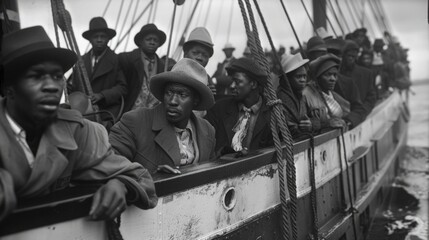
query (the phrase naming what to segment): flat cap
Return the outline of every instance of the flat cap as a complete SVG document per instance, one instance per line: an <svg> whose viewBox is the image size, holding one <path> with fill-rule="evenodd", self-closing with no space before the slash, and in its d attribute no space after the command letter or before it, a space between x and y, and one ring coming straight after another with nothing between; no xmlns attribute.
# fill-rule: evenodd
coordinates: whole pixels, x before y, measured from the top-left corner
<svg viewBox="0 0 429 240"><path fill-rule="evenodd" d="M266 72L261 69L254 61L254 60L247 58L240 58L232 63L231 66L225 68L229 76L237 72L242 72L248 75L253 79L257 81L261 84L265 84L266 80L268 76Z"/></svg>
<svg viewBox="0 0 429 240"><path fill-rule="evenodd" d="M339 67L340 62L340 58L339 58L334 55L330 53L327 54L322 56L310 62L309 67L310 65L310 70L316 78L317 78L332 67Z"/></svg>

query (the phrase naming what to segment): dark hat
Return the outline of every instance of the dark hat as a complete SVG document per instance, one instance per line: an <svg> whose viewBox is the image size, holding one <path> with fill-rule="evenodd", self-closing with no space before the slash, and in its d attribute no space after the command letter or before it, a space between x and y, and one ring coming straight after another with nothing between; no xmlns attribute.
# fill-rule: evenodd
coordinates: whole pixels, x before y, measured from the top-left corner
<svg viewBox="0 0 429 240"><path fill-rule="evenodd" d="M375 39L374 42L374 44L372 45L377 46L384 46L385 44L383 39Z"/></svg>
<svg viewBox="0 0 429 240"><path fill-rule="evenodd" d="M327 48L328 52L333 51L331 50L341 53L344 47L345 41L345 40L338 38L334 38L336 39L329 39L325 40L325 41Z"/></svg>
<svg viewBox="0 0 429 240"><path fill-rule="evenodd" d="M332 54L328 53L328 54L321 56L314 60L310 62L309 66L311 71L313 75L317 78L332 67L339 67L340 62L340 58L339 58Z"/></svg>
<svg viewBox="0 0 429 240"><path fill-rule="evenodd" d="M254 60L247 58L241 58L236 60L230 65L231 66L226 67L226 71L230 76L236 72L242 72L248 75L254 80L256 80L259 84L264 85L265 85L267 77L268 77L267 73L260 68L254 61Z"/></svg>
<svg viewBox="0 0 429 240"><path fill-rule="evenodd" d="M200 98L198 105L194 106L193 110L207 110L214 105L214 97L212 92L208 86L208 77L204 67L203 67L197 62L191 59L183 58L177 62L169 72L165 72L157 74L152 77L150 81L150 90L157 99L162 102L164 101L164 94L165 86L169 83L179 83L188 86L193 89L199 94Z"/></svg>
<svg viewBox="0 0 429 240"><path fill-rule="evenodd" d="M307 43L307 52L320 51L327 51L327 48L325 43L323 39L317 36L314 36L309 39Z"/></svg>
<svg viewBox="0 0 429 240"><path fill-rule="evenodd" d="M159 30L155 24L146 24L141 28L140 32L135 35L134 40L135 43L138 47L140 42L142 38L148 34L152 33L156 34L159 38L160 42L160 46L161 46L165 43L166 39L166 35L163 31Z"/></svg>
<svg viewBox="0 0 429 240"><path fill-rule="evenodd" d="M9 33L3 36L1 60L6 76L14 76L14 74L22 72L23 68L27 67L32 64L35 64L41 61L51 60L56 62L62 66L64 72L70 69L75 64L77 57L75 53L67 49L60 48L56 48L41 25L33 27L26 28Z"/></svg>
<svg viewBox="0 0 429 240"><path fill-rule="evenodd" d="M343 49L343 53L346 53L347 51L356 50L354 51L359 51L359 47L355 41L351 40L345 40L344 46Z"/></svg>
<svg viewBox="0 0 429 240"><path fill-rule="evenodd" d="M102 17L95 17L91 19L89 25L89 30L85 31L82 35L85 39L89 40L92 34L96 32L104 32L108 35L109 39L112 39L115 35L116 37L116 31L112 29L108 28L107 24L104 18Z"/></svg>
<svg viewBox="0 0 429 240"><path fill-rule="evenodd" d="M211 57L212 56L214 51L213 48L214 44L213 43L210 35L207 29L203 27L196 27L190 34L187 41L184 43L183 48L184 50L190 47L193 43L197 43L202 45L208 48L210 56Z"/></svg>
<svg viewBox="0 0 429 240"><path fill-rule="evenodd" d="M356 29L353 33L355 35L359 33L367 34L365 33L367 33L367 29L365 28L360 28Z"/></svg>

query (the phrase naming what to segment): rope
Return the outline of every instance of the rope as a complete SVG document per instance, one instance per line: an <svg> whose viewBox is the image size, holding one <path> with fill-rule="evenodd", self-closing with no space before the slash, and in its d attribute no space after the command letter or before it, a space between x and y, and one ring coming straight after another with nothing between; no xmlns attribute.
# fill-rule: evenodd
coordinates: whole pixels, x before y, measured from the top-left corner
<svg viewBox="0 0 429 240"><path fill-rule="evenodd" d="M225 42L229 42L231 30L233 11L234 4L233 3L235 2L231 1L231 4L229 18L228 26L227 37L227 41Z"/></svg>
<svg viewBox="0 0 429 240"><path fill-rule="evenodd" d="M124 0L122 0L120 6L117 17L115 25L115 28L113 29L118 29L118 28L120 17L122 14L122 9L124 4ZM118 42L115 47L115 50L119 44Z"/></svg>
<svg viewBox="0 0 429 240"><path fill-rule="evenodd" d="M319 232L318 215L318 211L317 204L318 206L317 196L317 192L315 176L315 168L314 147L314 138L312 134L307 134L310 135L310 150L308 151L309 169L310 180L311 190L310 194L311 202L313 217L313 239L319 240Z"/></svg>
<svg viewBox="0 0 429 240"><path fill-rule="evenodd" d="M136 18L137 10L140 2L141 1L137 0L136 3L135 7L131 21L132 22L136 21L135 20L135 16ZM127 38L125 42L124 51L126 51L127 47L129 42L130 34L125 35L127 36Z"/></svg>
<svg viewBox="0 0 429 240"><path fill-rule="evenodd" d="M359 26L359 22L360 21L356 20L356 17L354 12L351 8L349 0L345 0L344 3L345 1L348 10L350 14L352 20L355 26L355 28L358 28Z"/></svg>
<svg viewBox="0 0 429 240"><path fill-rule="evenodd" d="M153 0L151 0L146 6L136 19L134 20L128 29L127 32L124 33L124 36L121 37L114 49L115 51L118 45L119 46L124 39L129 35L133 27L134 27L144 14L152 3L155 1Z"/></svg>
<svg viewBox="0 0 429 240"><path fill-rule="evenodd" d="M350 0L350 3L354 11L354 12L356 15L358 21L358 25L359 27L363 27L363 23L361 19L359 17L358 10L355 4L355 1L354 0Z"/></svg>
<svg viewBox="0 0 429 240"><path fill-rule="evenodd" d="M297 239L297 233L296 219L297 209L296 184L296 175L293 156L291 135L285 123L284 117L280 104L275 104L274 107L270 123L276 152L276 158L278 163L279 171L280 196L282 212L282 217L281 232L283 239L289 239L289 238L290 231L293 239ZM260 42L257 28L249 0L246 0L247 9L252 26L252 32L250 29L249 24L243 2L238 0L242 14L249 41L249 46L256 61L268 74L268 79L267 84L264 90L264 94L268 101L272 101L276 99L275 92L273 88L271 77L269 73L269 67ZM277 130L277 124L286 143L285 151L283 151ZM289 212L286 195L286 190L289 191L291 203L290 208L290 214L287 213ZM262 21L265 23L262 14L261 16L258 3L254 1L255 5L258 10ZM285 187L285 177L287 177L287 190ZM289 215L292 220L289 225ZM285 152L286 159L282 157ZM272 43L270 36L269 38L270 42ZM289 226L292 228L289 232Z"/></svg>
<svg viewBox="0 0 429 240"><path fill-rule="evenodd" d="M322 5L322 2L320 1L316 1L319 3L319 7L325 10L323 11L326 19L328 22L328 23L332 30L336 38L338 38L338 35L335 30L331 21L326 12L326 7Z"/></svg>
<svg viewBox="0 0 429 240"><path fill-rule="evenodd" d="M155 20L157 12L159 1L160 0L155 0L154 4L154 8L152 16L152 20L151 21L152 23L156 21Z"/></svg>
<svg viewBox="0 0 429 240"><path fill-rule="evenodd" d="M377 25L379 30L381 31L379 32L383 32L383 27L383 26L380 19L380 15L376 13L376 10L372 2L373 1L369 1L369 5L375 20L376 20ZM388 30L386 29L384 29L384 30Z"/></svg>
<svg viewBox="0 0 429 240"><path fill-rule="evenodd" d="M155 4L151 4L148 16L147 23L151 23L150 22L152 16L154 5Z"/></svg>
<svg viewBox="0 0 429 240"><path fill-rule="evenodd" d="M313 27L313 31L315 34L316 32L315 33L316 28L316 27L312 18L311 19L311 15L310 15L306 6L303 0L301 0L302 5L305 11L307 16L311 23Z"/></svg>
<svg viewBox="0 0 429 240"><path fill-rule="evenodd" d="M300 41L293 24L287 10L283 1L284 0L280 0L280 2L285 13L288 20L289 24L291 27L294 34L295 38L298 43L301 53L304 59L305 57L306 59L306 55L304 50L302 46Z"/></svg>
<svg viewBox="0 0 429 240"><path fill-rule="evenodd" d="M382 5L381 2L376 0L374 3L374 5L378 8L380 13L380 17L382 21L386 28L389 32L389 33L393 32L391 30L391 27L387 22L385 18L386 14Z"/></svg>
<svg viewBox="0 0 429 240"><path fill-rule="evenodd" d="M135 0L131 0L127 10L124 18L123 21L122 25L119 32L118 36L121 36L125 27L125 25L128 19L129 15L129 13L133 4L133 1Z"/></svg>
<svg viewBox="0 0 429 240"><path fill-rule="evenodd" d="M328 3L329 9L330 7L331 12L334 17L334 18L337 22L337 24L339 27L344 37L345 33L337 15L330 0L326 0Z"/></svg>
<svg viewBox="0 0 429 240"><path fill-rule="evenodd" d="M175 1L174 4L173 13L171 25L168 45L167 50L165 62L165 65L164 72L166 72L168 68L169 56L171 45L173 31L174 27L176 11L177 9L177 5Z"/></svg>
<svg viewBox="0 0 429 240"><path fill-rule="evenodd" d="M213 1L209 1L209 3L207 13L205 17L203 26L206 27L207 25L209 13L211 10L211 6ZM234 2L232 1L231 1L232 3Z"/></svg>
<svg viewBox="0 0 429 240"><path fill-rule="evenodd" d="M107 230L108 240L123 240L122 234L121 234L120 230L121 220L120 216L118 217L117 217L116 221L114 220L107 220L105 221Z"/></svg>
<svg viewBox="0 0 429 240"><path fill-rule="evenodd" d="M348 32L350 33L351 32L351 28L350 28L348 23L346 19L344 13L343 15L343 11L342 11L340 6L338 0L335 0L335 3L337 7L338 11L340 15L343 20ZM331 4L332 6L332 1ZM328 0L330 1L332 0Z"/></svg>
<svg viewBox="0 0 429 240"><path fill-rule="evenodd" d="M58 30L58 13L59 12L55 11L56 7L56 3L55 0L51 0L51 9L53 17L53 21L55 33L56 41L58 49L60 46L60 42Z"/></svg>

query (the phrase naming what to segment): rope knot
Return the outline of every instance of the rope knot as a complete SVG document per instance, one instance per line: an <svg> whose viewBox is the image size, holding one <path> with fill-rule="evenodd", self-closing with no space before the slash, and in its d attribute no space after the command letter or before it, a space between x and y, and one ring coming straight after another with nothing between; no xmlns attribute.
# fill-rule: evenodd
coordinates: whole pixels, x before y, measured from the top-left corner
<svg viewBox="0 0 429 240"><path fill-rule="evenodd" d="M276 105L278 104L282 104L282 101L279 99L275 99L273 100L269 100L267 101L267 105L271 108Z"/></svg>

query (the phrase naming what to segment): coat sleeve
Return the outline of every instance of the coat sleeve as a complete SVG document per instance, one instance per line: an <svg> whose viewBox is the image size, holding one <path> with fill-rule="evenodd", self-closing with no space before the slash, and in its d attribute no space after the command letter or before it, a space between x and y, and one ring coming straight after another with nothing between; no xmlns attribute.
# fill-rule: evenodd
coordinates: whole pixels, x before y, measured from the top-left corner
<svg viewBox="0 0 429 240"><path fill-rule="evenodd" d="M125 96L127 93L127 85L123 71L119 68L119 64L116 64L115 69L114 67L115 76L114 76L116 83L112 88L102 90L100 93L104 96L106 104L106 105L110 105L114 103L118 102L118 100L121 96Z"/></svg>
<svg viewBox="0 0 429 240"><path fill-rule="evenodd" d="M155 207L157 203L157 198L153 181L148 171L139 164L130 162L126 157L115 154L108 140L107 131L99 124L85 120L83 127L77 130L75 137L78 144L78 150L74 151L76 155L71 159L76 159L75 167L72 176L72 181L78 182L85 181L106 181L110 179L115 178L123 182L126 186L128 190L127 201L143 209L147 209Z"/></svg>
<svg viewBox="0 0 429 240"><path fill-rule="evenodd" d="M17 201L14 189L14 185L12 177L9 173L9 172L4 169L0 168L0 222L9 214L15 209Z"/></svg>
<svg viewBox="0 0 429 240"><path fill-rule="evenodd" d="M367 112L368 115L372 110L374 107L377 100L377 95L375 85L375 78L372 73L370 73L366 75L368 87L367 95L366 93L365 99L362 99L363 105L363 106Z"/></svg>
<svg viewBox="0 0 429 240"><path fill-rule="evenodd" d="M111 129L109 135L109 140L115 152L131 160L133 159L137 151L136 140L134 129L135 124L133 120L135 116L133 114L136 112L129 112L124 114L120 121L115 124Z"/></svg>

